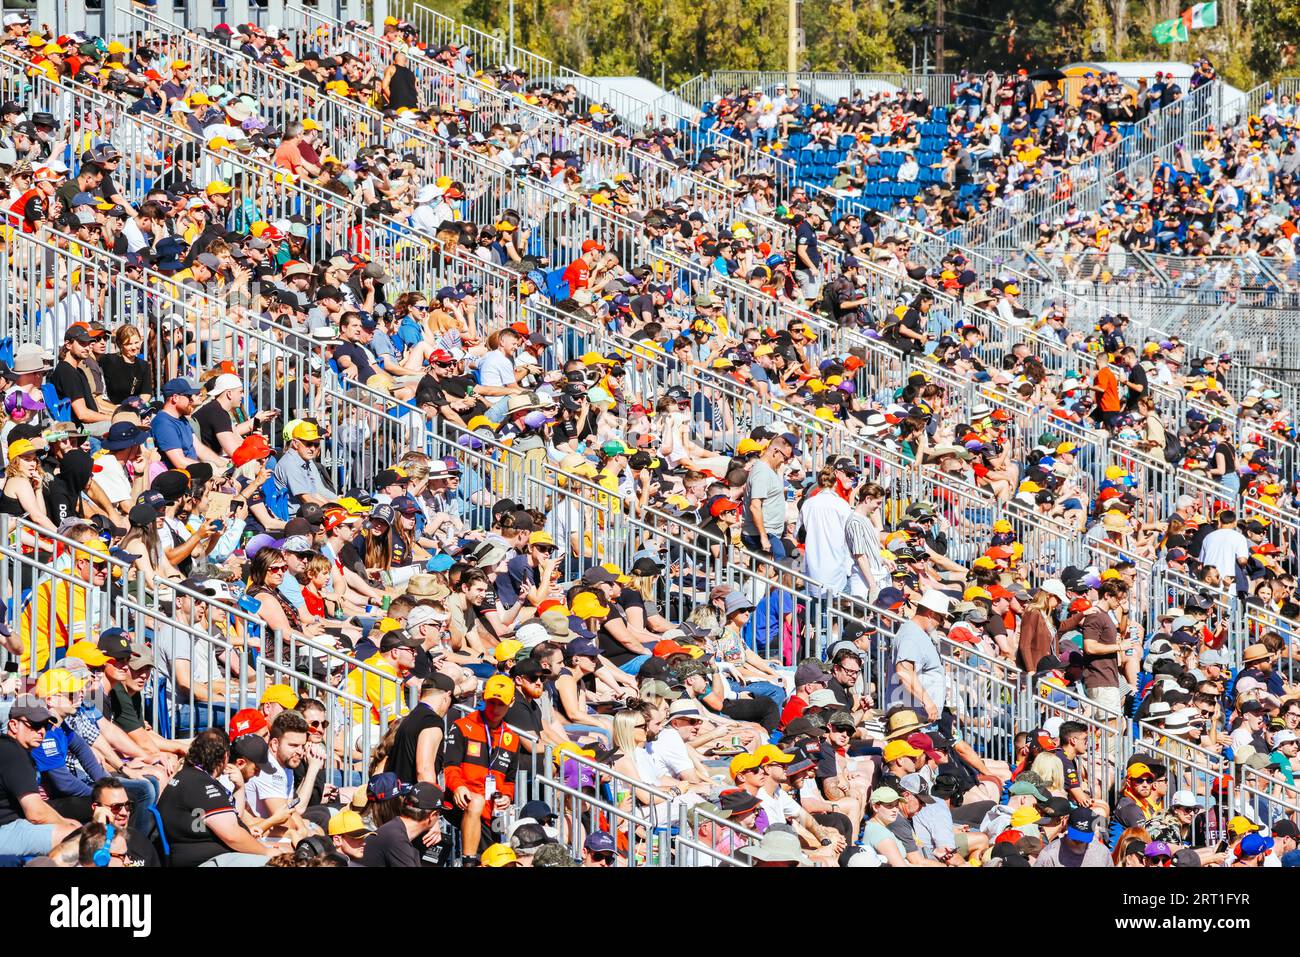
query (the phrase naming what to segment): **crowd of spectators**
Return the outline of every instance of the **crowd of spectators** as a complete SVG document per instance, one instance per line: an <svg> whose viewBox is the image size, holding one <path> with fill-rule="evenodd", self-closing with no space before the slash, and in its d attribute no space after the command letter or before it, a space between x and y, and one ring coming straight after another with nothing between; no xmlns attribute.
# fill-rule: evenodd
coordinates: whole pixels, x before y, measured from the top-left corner
<svg viewBox="0 0 1300 957"><path fill-rule="evenodd" d="M1116 317L1082 333L953 250L934 266L879 221L838 217L799 189L767 208L771 177L736 178L760 215L790 216L790 227L761 240L682 201L633 210L639 167L590 184L576 161L509 127L473 133L474 103L429 110L407 74L407 46L307 51L289 33L247 25L215 32L265 67L314 78L324 94L386 108L393 136L362 146L165 58L164 36L132 44L41 35L18 13L5 16L6 50L23 51L32 77L95 88L202 139L123 155L109 125L0 105L11 248L42 241L53 255L9 260L14 285L51 293L38 336L15 342L6 366L0 513L21 522L10 625L0 764L0 856L74 866L578 866L624 865L670 852L642 814L685 824L698 863L843 866L1269 866L1296 862L1295 541L1260 509L1295 510L1296 477L1275 453L1293 413L1264 382L1233 394L1226 356L1197 355L1175 340L1144 340ZM426 142L455 141L529 177L568 184L587 203L636 211L655 249L749 286L742 295L777 304L781 323L744 322L725 299L632 244L561 243L521 209L477 222L473 185L431 170ZM167 339L150 294L216 305L249 332L275 337L278 355L321 349L304 409L250 387L254 355L212 361L200 342ZM310 212L278 218L242 176L207 176L213 157L240 174L264 159L287 189L321 188L373 217L328 249ZM393 227L482 280L514 264L509 301L490 301L475 279L405 289L367 228ZM335 407L350 395L412 411L421 433L374 433L377 470L344 470ZM630 823L515 792L518 773L549 776L621 807ZM145 302L93 296L84 272L45 265L65 255L121 263ZM498 69L493 82L575 122L620 129L612 117ZM958 667L1030 689L1032 716L978 697ZM854 124L930 115L915 101L875 103ZM1098 435L1153 463L1144 471L1096 458ZM954 325L945 302L969 301L981 324ZM465 76L465 50L420 52ZM913 293L891 304L870 283L883 275ZM826 326L862 335L849 350L828 349ZM937 495L917 494L899 471L932 476ZM639 132L671 165L673 135ZM690 173L729 169L730 156L707 153ZM1046 432L1016 408L1050 409ZM136 192L138 162L158 173ZM1005 118L1021 120L1014 83ZM1188 490L1161 499L1152 481Z"/></svg>

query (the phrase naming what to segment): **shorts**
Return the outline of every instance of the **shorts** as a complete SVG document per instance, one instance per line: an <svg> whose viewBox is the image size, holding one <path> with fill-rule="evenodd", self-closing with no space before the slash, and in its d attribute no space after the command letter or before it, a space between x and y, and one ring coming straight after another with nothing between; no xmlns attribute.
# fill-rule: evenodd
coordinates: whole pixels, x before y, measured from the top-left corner
<svg viewBox="0 0 1300 957"><path fill-rule="evenodd" d="M801 269L794 272L794 276L800 288L800 294L805 299L818 299L821 294L821 278L811 271Z"/></svg>
<svg viewBox="0 0 1300 957"><path fill-rule="evenodd" d="M0 856L32 856L49 854L53 847L55 829L53 825L35 824L25 819L19 819L0 827Z"/></svg>
<svg viewBox="0 0 1300 957"><path fill-rule="evenodd" d="M1122 689L1117 687L1094 687L1086 689L1087 697L1092 701L1109 711L1117 713L1122 712L1124 696Z"/></svg>

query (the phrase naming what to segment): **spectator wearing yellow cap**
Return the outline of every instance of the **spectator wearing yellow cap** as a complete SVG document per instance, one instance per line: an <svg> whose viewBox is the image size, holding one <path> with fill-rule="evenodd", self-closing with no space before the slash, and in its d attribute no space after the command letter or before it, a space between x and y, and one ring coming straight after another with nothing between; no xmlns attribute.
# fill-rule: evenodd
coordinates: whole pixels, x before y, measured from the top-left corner
<svg viewBox="0 0 1300 957"><path fill-rule="evenodd" d="M28 521L54 532L58 527L48 516L43 487L45 478L40 462L40 455L47 448L45 440L39 437L32 439L21 438L9 443L6 450L7 462L3 484L0 488L0 514L24 518Z"/></svg>
<svg viewBox="0 0 1300 957"><path fill-rule="evenodd" d="M99 620L89 595L105 586L109 578L108 548L100 538L95 538L72 550L72 565L69 575L76 583L60 578L48 578L38 582L29 600L23 605L19 627L3 640L11 653L19 655L19 674L36 674L44 670L53 649L65 648L77 641L95 637Z"/></svg>
<svg viewBox="0 0 1300 957"><path fill-rule="evenodd" d="M91 820L91 782L98 780L106 773L88 742L65 722L76 711L83 697L85 679L64 668L53 668L40 676L33 691L57 721L47 731L41 746L32 755L41 779L41 784L51 805L66 817L85 822ZM79 774L72 771L74 765L80 770Z"/></svg>
<svg viewBox="0 0 1300 957"><path fill-rule="evenodd" d="M485 825L490 823L495 812L509 805L514 798L515 780L519 765L520 737L505 724L505 718L516 695L515 683L503 674L488 679L483 688L483 709L454 722L449 730L445 755L444 779L453 807L459 814L463 852L466 857L478 856L483 839L492 835Z"/></svg>

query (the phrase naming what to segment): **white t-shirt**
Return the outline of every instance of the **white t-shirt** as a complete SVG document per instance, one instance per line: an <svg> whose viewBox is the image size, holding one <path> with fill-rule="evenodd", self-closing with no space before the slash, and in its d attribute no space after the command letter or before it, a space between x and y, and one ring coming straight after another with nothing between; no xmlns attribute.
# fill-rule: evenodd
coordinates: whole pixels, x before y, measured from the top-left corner
<svg viewBox="0 0 1300 957"><path fill-rule="evenodd" d="M773 794L769 794L764 790L759 791L758 796L767 815L769 824L784 824L800 819L802 810L798 802L779 786Z"/></svg>
<svg viewBox="0 0 1300 957"><path fill-rule="evenodd" d="M1228 579L1235 577L1238 558L1248 558L1250 552L1248 539L1234 527L1232 528L1220 528L1206 536L1202 543L1200 558L1201 563L1215 566L1223 578Z"/></svg>
<svg viewBox="0 0 1300 957"><path fill-rule="evenodd" d="M92 479L110 501L116 504L128 501L131 497L131 482L120 460L110 452L99 455L94 459Z"/></svg>
<svg viewBox="0 0 1300 957"><path fill-rule="evenodd" d="M479 364L480 378L480 384L484 386L497 387L509 387L515 385L514 365L508 357L499 350L494 350L485 354Z"/></svg>
<svg viewBox="0 0 1300 957"><path fill-rule="evenodd" d="M845 545L845 526L854 509L832 489L823 489L810 497L800 509L801 521L805 531L805 559L808 576L827 591L837 593L844 590L851 563L849 552Z"/></svg>
<svg viewBox="0 0 1300 957"><path fill-rule="evenodd" d="M665 777L680 779L683 773L693 768L694 765L690 758L687 746L676 729L671 727L664 727L654 741L648 741L644 748L654 766L655 782Z"/></svg>
<svg viewBox="0 0 1300 957"><path fill-rule="evenodd" d="M268 760L275 770L260 772L245 784L245 792L248 808L259 817L268 817L271 813L265 802L267 798L278 798L288 800L292 792L291 786L292 774L289 770L281 766L276 759L274 753L268 753Z"/></svg>

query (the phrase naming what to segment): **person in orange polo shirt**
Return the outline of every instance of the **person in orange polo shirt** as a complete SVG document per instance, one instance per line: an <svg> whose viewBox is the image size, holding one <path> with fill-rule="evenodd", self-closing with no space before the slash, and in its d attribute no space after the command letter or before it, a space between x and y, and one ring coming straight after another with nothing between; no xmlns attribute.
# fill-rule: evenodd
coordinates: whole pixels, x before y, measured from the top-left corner
<svg viewBox="0 0 1300 957"><path fill-rule="evenodd" d="M1097 368L1091 388L1095 395L1096 405L1093 416L1098 423L1110 428L1122 410L1118 389L1118 379L1111 368L1109 356L1104 352L1099 352L1096 359Z"/></svg>
<svg viewBox="0 0 1300 957"><path fill-rule="evenodd" d="M449 730L444 761L444 778L450 801L461 811L462 852L467 859L476 861L484 831L483 824L490 821L494 812L511 805L515 792L515 778L519 764L519 738L503 723L516 694L514 682L506 675L495 675L487 680L482 693L484 708L454 722Z"/></svg>

